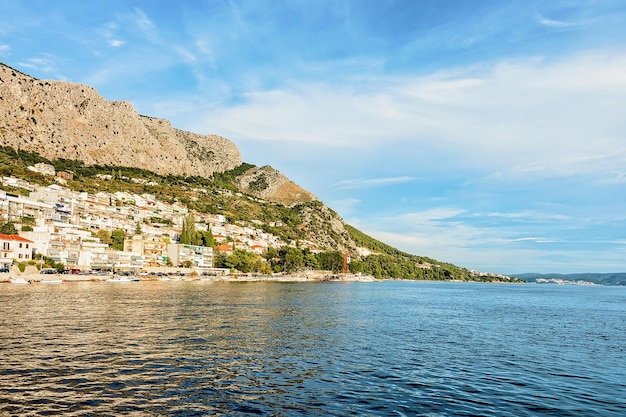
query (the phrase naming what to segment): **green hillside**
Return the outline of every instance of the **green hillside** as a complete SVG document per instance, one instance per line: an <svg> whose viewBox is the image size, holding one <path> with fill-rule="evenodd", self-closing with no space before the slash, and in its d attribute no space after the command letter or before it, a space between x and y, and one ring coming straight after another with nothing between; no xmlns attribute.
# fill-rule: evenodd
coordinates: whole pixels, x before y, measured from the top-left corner
<svg viewBox="0 0 626 417"><path fill-rule="evenodd" d="M238 186L237 178L254 165L244 164L233 170L213 175L209 178L198 177L164 176L139 168L112 166L87 166L78 161L60 159L50 161L35 153L5 147L0 149L0 174L24 179L32 183L45 186L56 183L55 178L30 171L27 167L40 162L52 164L57 171L72 171L75 177L66 183L71 190L91 193L120 191L138 194L150 194L160 200L171 203L179 202L198 212L224 215L230 223L244 224L254 222L255 226L279 237L286 242L295 242L297 247L271 251L264 256L275 271L283 269L288 265L291 270L302 268L320 268L333 270L337 272L343 269L343 253L351 253L350 271L370 274L378 278L491 281L507 280L502 277L472 274L466 269L426 257L408 254L379 241L344 223L335 212L318 201L311 201L289 206L268 202L243 193ZM238 252L232 259L218 258L224 265L250 271L271 272L257 267L260 263L253 256ZM322 253L315 255L308 249L300 249L298 242L314 243ZM373 253L368 256L356 255L358 247L366 248ZM2 187L7 191L28 195L27 190ZM341 220L342 229L336 229L337 220Z"/></svg>

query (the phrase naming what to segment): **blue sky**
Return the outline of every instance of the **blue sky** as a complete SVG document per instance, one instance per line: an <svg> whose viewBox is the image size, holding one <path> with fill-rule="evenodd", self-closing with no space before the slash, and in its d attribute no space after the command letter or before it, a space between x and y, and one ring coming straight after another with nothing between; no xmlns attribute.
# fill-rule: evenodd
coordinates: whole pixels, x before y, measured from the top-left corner
<svg viewBox="0 0 626 417"><path fill-rule="evenodd" d="M216 133L235 141L247 163L272 165L336 210L346 221L373 236L406 251L479 270L513 274L524 272L626 272L626 3L622 0L376 0L293 0L93 1L1 0L0 5L0 61L38 78L65 80L93 85L106 99L130 101L139 113L169 119L175 127L200 133Z"/></svg>

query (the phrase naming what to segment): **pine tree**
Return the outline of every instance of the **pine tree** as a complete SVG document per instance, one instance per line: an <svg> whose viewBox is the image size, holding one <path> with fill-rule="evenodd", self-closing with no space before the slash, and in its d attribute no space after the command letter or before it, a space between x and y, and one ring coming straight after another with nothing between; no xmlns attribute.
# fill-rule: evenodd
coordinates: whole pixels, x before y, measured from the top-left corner
<svg viewBox="0 0 626 417"><path fill-rule="evenodd" d="M179 243L182 244L197 244L197 236L198 234L195 228L195 219L193 214L189 213L184 219L180 238Z"/></svg>

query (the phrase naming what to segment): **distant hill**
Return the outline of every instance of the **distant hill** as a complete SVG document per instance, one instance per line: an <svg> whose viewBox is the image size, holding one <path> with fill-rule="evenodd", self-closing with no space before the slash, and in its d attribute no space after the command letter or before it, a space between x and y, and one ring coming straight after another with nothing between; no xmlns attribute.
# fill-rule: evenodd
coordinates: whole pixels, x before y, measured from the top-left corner
<svg viewBox="0 0 626 417"><path fill-rule="evenodd" d="M575 283L576 281L587 282L600 285L619 285L621 286L626 285L626 273L587 273L565 274L556 274L525 273L521 274L515 274L514 276L527 282L537 282L537 280L560 280Z"/></svg>

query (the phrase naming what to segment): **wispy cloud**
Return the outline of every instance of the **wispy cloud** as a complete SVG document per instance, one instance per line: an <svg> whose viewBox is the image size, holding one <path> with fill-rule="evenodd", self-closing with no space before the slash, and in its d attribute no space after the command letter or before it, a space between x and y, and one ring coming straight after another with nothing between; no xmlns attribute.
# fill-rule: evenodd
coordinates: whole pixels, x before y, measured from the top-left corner
<svg viewBox="0 0 626 417"><path fill-rule="evenodd" d="M445 207L439 207L417 212L407 213L397 217L396 220L399 220L404 223L409 223L418 224L429 223L438 220L454 218L466 212L466 209Z"/></svg>
<svg viewBox="0 0 626 417"><path fill-rule="evenodd" d="M9 53L10 49L11 49L9 45L5 44L0 44L0 56L5 56Z"/></svg>
<svg viewBox="0 0 626 417"><path fill-rule="evenodd" d="M392 218L384 218L382 223L373 219L352 219L351 223L372 236L410 253L425 255L441 261L451 260L458 265L472 269L485 270L510 274L532 271L553 271L576 272L599 270L618 270L623 267L623 249L626 242L622 240L587 240L558 237L558 229L554 230L552 235L543 236L516 230L504 223L488 227L476 225L470 221L473 216L466 216L462 219L456 219L457 215L465 214L459 210L444 208L418 213L412 213ZM599 252L597 246L610 248ZM444 218L454 220L442 222L437 218ZM379 224L386 224L383 229Z"/></svg>
<svg viewBox="0 0 626 417"><path fill-rule="evenodd" d="M625 158L613 159L609 165L582 160L591 155L624 155L622 102L626 101L626 52L614 50L580 55L556 61L533 59L512 62L504 61L492 66L473 67L418 77L372 78L361 88L351 87L347 81L342 85L296 83L278 90L250 92L243 103L209 110L201 122L229 136L252 141L295 142L333 148L384 150L385 155L413 155L423 161L423 150L429 149L431 157L443 154L465 167L487 166L512 176L540 178L555 175L575 175L579 172L614 173L617 165L624 166Z"/></svg>
<svg viewBox="0 0 626 417"><path fill-rule="evenodd" d="M50 59L46 58L29 58L28 60L19 63L20 67L41 71L46 73L50 73L55 71L55 66L54 62Z"/></svg>
<svg viewBox="0 0 626 417"><path fill-rule="evenodd" d="M118 39L113 39L109 41L108 42L109 46L114 47L120 47L127 43L126 42Z"/></svg>
<svg viewBox="0 0 626 417"><path fill-rule="evenodd" d="M158 34L156 25L152 21L146 14L142 9L136 7L134 10L134 14L133 19L136 26L144 35L148 40L152 41L156 41L158 38Z"/></svg>
<svg viewBox="0 0 626 417"><path fill-rule="evenodd" d="M377 178L365 179L349 179L340 181L334 184L339 188L350 189L383 186L415 181L416 178L408 176L402 176L398 177Z"/></svg>
<svg viewBox="0 0 626 417"><path fill-rule="evenodd" d="M539 237L526 237L522 238L512 239L512 241L517 242L529 242L544 243L548 243L553 242L555 241L550 239Z"/></svg>
<svg viewBox="0 0 626 417"><path fill-rule="evenodd" d="M539 15L537 19L538 22L543 25L546 26L558 28L564 28L582 25L586 23L580 23L560 21L547 18L540 15Z"/></svg>

